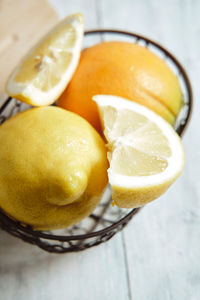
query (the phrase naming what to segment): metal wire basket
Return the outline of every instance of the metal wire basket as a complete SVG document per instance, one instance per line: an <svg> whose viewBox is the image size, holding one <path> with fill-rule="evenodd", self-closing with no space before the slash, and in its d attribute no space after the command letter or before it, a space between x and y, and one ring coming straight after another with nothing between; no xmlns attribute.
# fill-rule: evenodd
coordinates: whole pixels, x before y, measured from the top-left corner
<svg viewBox="0 0 200 300"><path fill-rule="evenodd" d="M92 214L81 222L76 225L66 229L46 232L42 231L34 231L29 225L25 226L18 222L8 217L4 212L0 210L0 227L12 235L21 239L24 241L37 246L48 252L61 253L71 252L84 250L107 241L126 226L131 219L138 213L141 208L128 210L110 206L112 200L110 191L108 187L100 203ZM175 125L175 129L180 136L182 135L190 118L192 105L192 92L190 82L184 69L175 57L160 45L157 43L145 37L129 32L117 30L106 29L102 30L96 30L86 31L84 41L89 38L92 44L105 39L111 40L114 36L114 40L128 40L137 43L145 47L147 47L165 60L170 66L178 77L182 90L184 101L184 106L179 116ZM11 116L22 110L29 108L29 106L9 97L0 108L0 124L7 120Z"/></svg>

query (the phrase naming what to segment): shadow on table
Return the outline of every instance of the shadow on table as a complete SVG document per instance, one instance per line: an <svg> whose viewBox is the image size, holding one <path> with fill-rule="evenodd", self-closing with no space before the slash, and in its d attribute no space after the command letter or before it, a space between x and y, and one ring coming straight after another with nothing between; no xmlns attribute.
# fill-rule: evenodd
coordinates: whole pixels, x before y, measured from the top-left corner
<svg viewBox="0 0 200 300"><path fill-rule="evenodd" d="M51 261L51 264L55 259L55 261L65 259L65 264L68 257L72 255L66 254L61 255L48 253L35 246L24 242L19 239L12 236L1 230L0 231L0 271L3 269L11 269L33 264L35 266L40 263L45 264L45 263Z"/></svg>

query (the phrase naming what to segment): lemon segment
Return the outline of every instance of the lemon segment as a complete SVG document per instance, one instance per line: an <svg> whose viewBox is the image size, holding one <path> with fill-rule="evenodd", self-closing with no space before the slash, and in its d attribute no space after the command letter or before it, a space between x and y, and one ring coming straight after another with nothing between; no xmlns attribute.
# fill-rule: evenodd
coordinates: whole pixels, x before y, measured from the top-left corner
<svg viewBox="0 0 200 300"><path fill-rule="evenodd" d="M104 133L107 141L108 154L108 158L110 162L110 167L108 171L109 179L113 194L113 200L118 206L128 208L141 206L155 199L165 192L180 174L183 168L185 159L183 147L179 137L171 126L166 121L149 109L141 105L120 97L108 95L98 95L93 97L94 101L97 103Z"/></svg>
<svg viewBox="0 0 200 300"><path fill-rule="evenodd" d="M121 41L108 41L97 44L82 51L77 69L70 83L57 101L58 106L74 112L80 115L92 124L99 133L103 135L101 124L96 104L92 100L92 96L100 94L106 94L119 96L125 98L143 105L154 111L168 121L171 125L175 124L178 115L183 105L183 97L178 77L170 68L163 59L158 56L147 47L144 47L136 43Z"/></svg>
<svg viewBox="0 0 200 300"><path fill-rule="evenodd" d="M11 75L6 85L7 94L32 105L39 106L52 104L60 95L70 80L75 70L78 63L81 49L83 34L83 16L80 14L76 14L67 17L60 23L41 40L37 44L18 65Z"/></svg>
<svg viewBox="0 0 200 300"><path fill-rule="evenodd" d="M116 173L129 176L147 176L155 174L162 172L166 168L168 164L166 159L160 158L155 155L149 155L144 152L137 150L131 146L126 145L123 147L118 146L114 152L113 152L111 164L111 168L114 173Z"/></svg>

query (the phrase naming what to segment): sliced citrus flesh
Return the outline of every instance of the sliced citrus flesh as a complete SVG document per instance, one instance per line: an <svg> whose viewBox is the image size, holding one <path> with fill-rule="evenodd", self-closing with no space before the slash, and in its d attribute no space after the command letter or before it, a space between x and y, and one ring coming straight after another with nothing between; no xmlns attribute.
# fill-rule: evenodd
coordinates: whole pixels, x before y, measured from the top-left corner
<svg viewBox="0 0 200 300"><path fill-rule="evenodd" d="M73 77L68 86L58 100L58 106L74 112L80 115L90 122L95 128L98 131L102 134L100 122L97 107L92 100L93 95L104 94L115 95L126 98L143 105L151 109L165 119L171 124L175 124L176 119L183 105L183 98L179 81L177 76L166 63L166 62L149 49L135 43L120 41L110 41L100 43L83 50L80 57L80 61Z"/></svg>
<svg viewBox="0 0 200 300"><path fill-rule="evenodd" d="M172 127L161 117L149 109L141 105L120 97L109 95L97 95L92 98L97 103L104 134L107 141L108 157L110 164L108 171L109 180L112 190L112 195L114 203L120 207L127 208L140 207L157 198L164 193L180 174L183 168L185 159L182 143L180 138Z"/></svg>
<svg viewBox="0 0 200 300"><path fill-rule="evenodd" d="M44 38L40 40L36 46L32 48L26 56L15 69L9 78L6 85L6 90L9 95L27 103L32 105L39 106L50 105L58 98L63 91L70 80L75 70L79 60L83 35L83 16L80 14L75 14L67 17L49 32Z"/></svg>

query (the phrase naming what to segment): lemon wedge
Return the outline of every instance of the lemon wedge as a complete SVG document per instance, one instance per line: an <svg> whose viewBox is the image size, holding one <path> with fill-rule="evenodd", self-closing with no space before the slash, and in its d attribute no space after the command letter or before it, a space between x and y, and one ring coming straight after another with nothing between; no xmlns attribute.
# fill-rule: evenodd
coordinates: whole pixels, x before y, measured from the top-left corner
<svg viewBox="0 0 200 300"><path fill-rule="evenodd" d="M183 168L185 159L184 152L181 140L173 128L166 121L149 109L141 105L120 97L109 95L97 95L92 98L97 103L104 132L105 138L107 139L108 157L110 164L108 171L109 180L112 190L112 195L114 203L120 207L125 208L140 207L162 195L180 174Z"/></svg>
<svg viewBox="0 0 200 300"><path fill-rule="evenodd" d="M33 47L15 69L9 78L6 85L6 91L9 95L18 99L31 105L38 106L50 105L58 98L63 91L70 80L75 70L79 60L83 35L83 15L79 13L67 17L49 32L44 38L39 41L35 47Z"/></svg>

